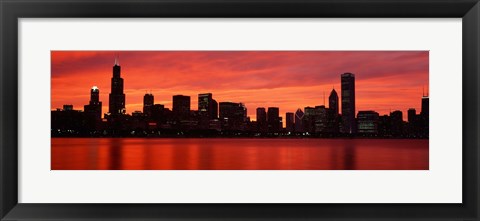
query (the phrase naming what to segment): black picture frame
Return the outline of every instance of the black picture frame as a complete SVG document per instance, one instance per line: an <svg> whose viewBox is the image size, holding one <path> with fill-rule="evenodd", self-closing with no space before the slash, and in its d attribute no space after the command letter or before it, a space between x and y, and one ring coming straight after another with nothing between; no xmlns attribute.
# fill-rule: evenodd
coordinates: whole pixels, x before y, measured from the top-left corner
<svg viewBox="0 0 480 221"><path fill-rule="evenodd" d="M80 0L0 0L0 29L1 33L0 44L1 51L0 98L1 109L0 122L0 220L141 220L239 219L260 220L285 219L300 220L369 220L373 219L388 220L479 220L479 117L479 100L480 6L477 0L277 0L145 0L141 1L129 0L108 1ZM186 17L212 17L216 18L243 17L277 18L282 17L356 17L389 18L393 17L420 18L430 17L434 18L453 17L462 18L463 70L462 80L463 124L463 204L457 204L28 204L18 203L18 66L18 18L52 18L81 18Z"/></svg>

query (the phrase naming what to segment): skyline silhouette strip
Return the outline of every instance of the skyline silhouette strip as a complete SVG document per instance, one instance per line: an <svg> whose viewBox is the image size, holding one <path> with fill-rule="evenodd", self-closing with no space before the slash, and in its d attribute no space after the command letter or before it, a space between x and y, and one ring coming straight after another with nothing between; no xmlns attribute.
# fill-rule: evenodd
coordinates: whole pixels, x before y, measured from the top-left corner
<svg viewBox="0 0 480 221"><path fill-rule="evenodd" d="M228 101L244 103L248 109L248 114L252 120L256 118L255 108L274 106L280 108L280 116L285 116L285 112L294 112L298 108L323 105L323 93L327 96L334 86L337 91L341 90L339 73L350 72L356 73L357 110L375 110L382 115L394 110L400 110L405 113L409 107L420 110L420 96L424 87L428 92L428 51L396 52L327 52L323 51L267 52L261 51L237 52L213 52L209 51L183 52L103 52L52 51L52 100L51 109L61 108L63 104L73 104L75 109L80 109L89 99L89 89L94 85L99 87L103 113L108 111L108 92L110 88L111 67L114 62L115 55L119 55L119 62L122 67L122 76L125 80L126 108L128 113L143 109L143 95L147 92L155 95L155 103L160 103L171 109L172 96L178 94L191 96L191 110L197 110L197 93L212 93L218 102Z"/></svg>

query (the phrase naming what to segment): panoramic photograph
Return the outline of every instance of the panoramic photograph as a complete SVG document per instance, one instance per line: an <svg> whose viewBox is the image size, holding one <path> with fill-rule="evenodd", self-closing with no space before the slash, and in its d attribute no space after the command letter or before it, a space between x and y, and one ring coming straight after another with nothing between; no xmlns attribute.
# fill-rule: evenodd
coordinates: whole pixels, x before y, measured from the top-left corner
<svg viewBox="0 0 480 221"><path fill-rule="evenodd" d="M51 51L51 170L429 170L429 51Z"/></svg>

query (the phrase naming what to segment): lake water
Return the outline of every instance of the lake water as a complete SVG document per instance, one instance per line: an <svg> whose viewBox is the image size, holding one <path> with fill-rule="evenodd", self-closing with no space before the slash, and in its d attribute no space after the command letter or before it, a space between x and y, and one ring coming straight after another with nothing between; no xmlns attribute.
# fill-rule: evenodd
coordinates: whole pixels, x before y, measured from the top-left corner
<svg viewBox="0 0 480 221"><path fill-rule="evenodd" d="M52 138L51 165L52 170L429 170L429 140L389 139L285 139L279 138L269 139L193 138L153 138L149 139L141 138Z"/></svg>

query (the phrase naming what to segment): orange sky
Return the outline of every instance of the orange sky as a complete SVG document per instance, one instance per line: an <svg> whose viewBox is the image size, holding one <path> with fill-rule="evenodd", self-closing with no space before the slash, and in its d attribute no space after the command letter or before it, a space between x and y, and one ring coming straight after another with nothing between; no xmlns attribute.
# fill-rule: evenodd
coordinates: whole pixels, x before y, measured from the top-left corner
<svg viewBox="0 0 480 221"><path fill-rule="evenodd" d="M147 92L154 94L156 103L171 109L173 95L180 94L191 96L191 110L197 110L198 94L210 92L218 102L228 101L245 103L249 116L255 121L256 107L279 107L281 115L285 120L285 112L295 112L295 109L324 104L323 95L325 91L325 103L328 108L328 97L333 86L340 97L340 74L347 72L354 73L356 78L356 111L365 110L374 110L383 115L395 110L401 110L406 121L408 108L416 108L420 112L422 91L422 87L428 88L429 58L429 51L115 51L51 51L52 82L51 109L61 108L65 104L73 104L75 109L83 110L83 105L88 104L90 88L95 85L100 89L100 99L103 103L102 112L108 112L108 97L115 55L118 55L122 69L121 75L125 82L126 105L127 113L143 109L143 95Z"/></svg>

